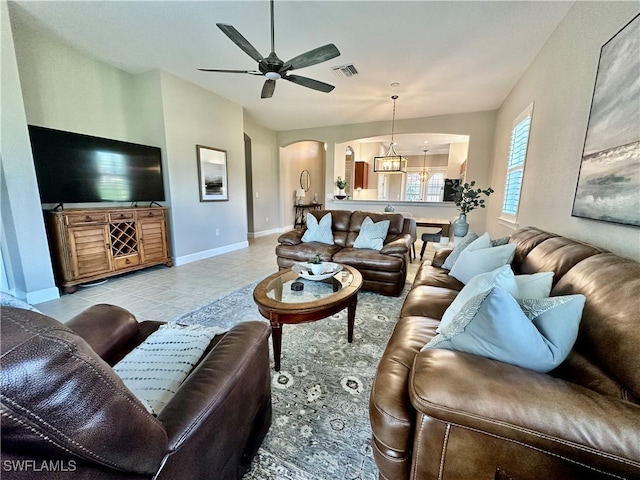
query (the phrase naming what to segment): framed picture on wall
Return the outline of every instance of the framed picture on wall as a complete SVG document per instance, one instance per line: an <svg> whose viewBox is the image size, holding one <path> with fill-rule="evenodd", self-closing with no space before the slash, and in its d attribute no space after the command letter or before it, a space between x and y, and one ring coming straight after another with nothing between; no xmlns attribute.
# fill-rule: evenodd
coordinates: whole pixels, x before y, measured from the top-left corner
<svg viewBox="0 0 640 480"><path fill-rule="evenodd" d="M227 151L219 149L198 145L196 146L197 152L198 171L200 200L201 202L210 201L225 201L229 200L228 193L227 162Z"/></svg>
<svg viewBox="0 0 640 480"><path fill-rule="evenodd" d="M640 82L637 77L640 70L640 15L638 15L602 46L586 135L578 181L573 205L572 216L630 225L640 226L640 125Z"/></svg>

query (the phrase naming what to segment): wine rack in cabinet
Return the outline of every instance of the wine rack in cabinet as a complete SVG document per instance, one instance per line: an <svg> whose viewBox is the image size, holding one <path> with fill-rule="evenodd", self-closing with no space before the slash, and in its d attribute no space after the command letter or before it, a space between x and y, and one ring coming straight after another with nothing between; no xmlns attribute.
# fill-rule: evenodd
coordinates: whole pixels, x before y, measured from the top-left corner
<svg viewBox="0 0 640 480"><path fill-rule="evenodd" d="M45 211L47 230L57 283L66 293L73 293L78 285L103 279L112 276L160 264L173 265L169 255L166 232L166 208L162 207L144 208L74 209L55 211Z"/></svg>

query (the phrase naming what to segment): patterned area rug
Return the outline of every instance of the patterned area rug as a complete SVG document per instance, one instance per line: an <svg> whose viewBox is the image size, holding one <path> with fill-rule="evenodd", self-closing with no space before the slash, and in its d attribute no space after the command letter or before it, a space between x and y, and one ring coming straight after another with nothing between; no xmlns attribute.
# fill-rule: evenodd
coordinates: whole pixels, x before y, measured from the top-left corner
<svg viewBox="0 0 640 480"><path fill-rule="evenodd" d="M376 480L378 475L371 451L371 432L369 424L368 409L370 390L378 363L398 317L407 290L399 297L388 297L365 291L359 291L353 344L347 342L347 309L328 318L311 323L283 326L283 342L280 373L273 371L273 355L270 341L272 383L273 421L269 432L244 480L306 480L357 479ZM182 323L197 323L205 325L230 327L240 321L262 319L253 300L254 283L177 319Z"/></svg>

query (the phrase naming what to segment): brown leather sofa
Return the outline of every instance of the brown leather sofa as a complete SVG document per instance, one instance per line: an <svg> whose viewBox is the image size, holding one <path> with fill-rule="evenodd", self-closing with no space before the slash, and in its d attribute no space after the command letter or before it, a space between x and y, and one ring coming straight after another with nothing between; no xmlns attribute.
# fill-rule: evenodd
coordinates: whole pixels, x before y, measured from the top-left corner
<svg viewBox="0 0 640 480"><path fill-rule="evenodd" d="M533 228L524 228L514 233L509 240L517 245L512 268L516 274L529 274L542 271L554 271L552 295L583 294L586 298L578 339L568 358L555 370L544 374L466 353L439 349L419 350L432 338L445 310L463 286L440 267L450 250L438 252L431 265L426 262L420 267L379 365L370 397L370 418L373 435L374 455L381 479L480 479L509 478L520 480L558 479L640 479L640 264L595 247Z"/></svg>
<svg viewBox="0 0 640 480"><path fill-rule="evenodd" d="M111 367L162 324L147 321L139 323L127 310L108 305L95 305L64 325L51 318L32 311L7 307L2 308L1 408L2 416L2 477L14 479L205 479L239 479L248 468L271 423L271 406L268 340L270 329L266 322L249 322L238 324L225 334L214 338L201 360L157 417L152 416L123 384Z"/></svg>
<svg viewBox="0 0 640 480"><path fill-rule="evenodd" d="M406 281L407 269L412 241L410 232L415 223L414 218L406 218L399 214L338 210L314 210L310 212L319 220L329 211L332 215L332 230L335 244L331 245L318 242L301 242L306 228L299 228L285 233L278 238L279 244L276 248L277 262L280 269L289 268L299 262L304 262L317 253L321 253L322 260L345 264L355 268L363 275L363 289L376 291L383 294L397 296L402 292ZM382 220L390 220L390 226L383 247L380 251L352 248L359 233L362 223L368 215L376 223Z"/></svg>

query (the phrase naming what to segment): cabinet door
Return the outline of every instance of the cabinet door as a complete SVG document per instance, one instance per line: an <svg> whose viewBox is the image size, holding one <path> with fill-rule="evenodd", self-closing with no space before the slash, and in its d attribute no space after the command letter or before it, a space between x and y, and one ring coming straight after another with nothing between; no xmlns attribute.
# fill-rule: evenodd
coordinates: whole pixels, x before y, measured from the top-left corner
<svg viewBox="0 0 640 480"><path fill-rule="evenodd" d="M102 226L84 227L73 227L68 229L71 258L71 264L74 278L79 278L91 276L111 271L111 260L109 244L109 234L107 224Z"/></svg>
<svg viewBox="0 0 640 480"><path fill-rule="evenodd" d="M166 240L165 222L163 218L151 219L138 221L138 234L140 241L140 251L143 264L154 262L162 262L167 260L168 256Z"/></svg>

